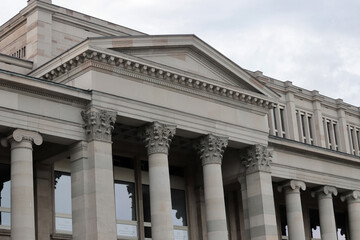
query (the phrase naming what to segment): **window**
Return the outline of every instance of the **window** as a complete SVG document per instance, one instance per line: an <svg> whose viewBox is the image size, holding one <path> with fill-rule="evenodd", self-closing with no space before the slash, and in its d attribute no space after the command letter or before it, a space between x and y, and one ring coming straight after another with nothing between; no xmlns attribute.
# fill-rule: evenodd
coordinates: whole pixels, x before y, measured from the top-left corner
<svg viewBox="0 0 360 240"><path fill-rule="evenodd" d="M270 111L269 123L270 127L270 134L276 136L285 138L286 136L286 121L285 110L285 106L277 105L278 106L274 106Z"/></svg>
<svg viewBox="0 0 360 240"><path fill-rule="evenodd" d="M281 235L283 240L288 239L288 228L287 221L286 210L286 206L284 205L280 205L279 208L280 217L281 229Z"/></svg>
<svg viewBox="0 0 360 240"><path fill-rule="evenodd" d="M0 228L3 229L10 229L11 223L11 201L10 196L11 198L11 191L10 193L11 188L10 171L10 165L2 164L0 164Z"/></svg>
<svg viewBox="0 0 360 240"><path fill-rule="evenodd" d="M299 139L301 142L313 145L314 143L313 131L313 127L312 114L310 113L298 110L296 110L296 114L297 120L298 125Z"/></svg>
<svg viewBox="0 0 360 240"><path fill-rule="evenodd" d="M337 121L331 119L325 118L323 118L323 123L324 131L326 136L325 138L326 142L326 146L329 150L330 149L338 151L339 150L338 143L338 136Z"/></svg>
<svg viewBox="0 0 360 240"><path fill-rule="evenodd" d="M360 138L359 132L359 128L355 126L349 125L347 125L349 140L351 152L354 156L355 155L359 156L360 154L360 147L359 136Z"/></svg>
<svg viewBox="0 0 360 240"><path fill-rule="evenodd" d="M71 190L71 178L70 173L65 172L55 171L55 186L54 184L55 192L55 226L56 232L61 233L68 233L68 234L72 232L72 221Z"/></svg>

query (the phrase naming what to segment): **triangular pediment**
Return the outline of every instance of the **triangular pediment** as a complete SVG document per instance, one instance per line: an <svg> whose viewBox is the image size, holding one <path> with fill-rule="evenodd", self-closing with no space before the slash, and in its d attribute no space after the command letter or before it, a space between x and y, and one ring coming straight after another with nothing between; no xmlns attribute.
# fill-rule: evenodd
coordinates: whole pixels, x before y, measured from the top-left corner
<svg viewBox="0 0 360 240"><path fill-rule="evenodd" d="M104 48L134 57L145 61L149 63L157 64L191 76L207 79L227 85L241 88L245 90L270 97L278 97L275 93L260 82L246 71L200 39L194 35L161 35L157 36L141 36L106 38L96 38L90 39L90 45L98 49Z"/></svg>
<svg viewBox="0 0 360 240"><path fill-rule="evenodd" d="M237 77L233 75L228 71L204 56L194 50L190 47L170 47L168 48L154 48L120 49L113 49L121 52L157 63L173 68L202 77L211 79L220 82L243 88L248 90L252 89L247 84L243 84Z"/></svg>

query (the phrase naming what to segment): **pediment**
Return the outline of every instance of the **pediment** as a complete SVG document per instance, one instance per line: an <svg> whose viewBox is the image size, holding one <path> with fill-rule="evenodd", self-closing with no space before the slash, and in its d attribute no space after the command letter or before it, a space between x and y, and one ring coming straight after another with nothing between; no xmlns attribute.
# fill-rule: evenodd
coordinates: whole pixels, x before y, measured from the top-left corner
<svg viewBox="0 0 360 240"><path fill-rule="evenodd" d="M215 62L190 47L171 47L167 48L150 48L120 49L113 49L123 53L160 64L169 67L189 73L193 74L195 76L199 76L223 83L249 90L253 90L250 85L243 82L233 74L220 66Z"/></svg>
<svg viewBox="0 0 360 240"><path fill-rule="evenodd" d="M100 38L90 39L90 45L104 50L104 48L141 59L151 63L158 64L166 68L171 68L179 72L196 77L207 79L231 86L238 87L243 89L270 97L277 97L279 96L260 82L246 71L200 39L194 35L166 35L150 36L136 36L122 37Z"/></svg>

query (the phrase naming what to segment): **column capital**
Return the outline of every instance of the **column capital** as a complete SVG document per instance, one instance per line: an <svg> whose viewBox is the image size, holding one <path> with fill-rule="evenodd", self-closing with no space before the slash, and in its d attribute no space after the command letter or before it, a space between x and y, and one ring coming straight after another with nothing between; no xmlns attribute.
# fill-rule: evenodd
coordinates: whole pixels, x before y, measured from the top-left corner
<svg viewBox="0 0 360 240"><path fill-rule="evenodd" d="M313 197L318 196L318 198L332 198L332 195L337 196L338 192L336 188L332 186L324 186L317 188L311 192L311 196Z"/></svg>
<svg viewBox="0 0 360 240"><path fill-rule="evenodd" d="M347 201L356 202L360 202L360 191L356 190L348 192L346 192L340 196L341 201L343 202Z"/></svg>
<svg viewBox="0 0 360 240"><path fill-rule="evenodd" d="M246 167L246 171L247 173L251 173L257 171L271 172L270 163L271 165L272 159L272 154L268 149L266 146L258 144L252 146L245 150L242 154L242 162L245 167Z"/></svg>
<svg viewBox="0 0 360 240"><path fill-rule="evenodd" d="M204 136L199 139L197 144L195 146L200 156L201 161L203 166L207 164L220 164L221 166L224 151L227 146L228 142L228 138L224 137L216 136L212 134L207 134L209 135Z"/></svg>
<svg viewBox="0 0 360 240"><path fill-rule="evenodd" d="M83 126L86 132L86 136L88 141L98 140L103 141L111 142L111 134L114 128L114 125L116 121L116 114L117 113L104 110L94 109L95 108L91 108L89 109L81 112L81 115L85 123L84 126Z"/></svg>
<svg viewBox="0 0 360 240"><path fill-rule="evenodd" d="M278 191L281 192L285 189L286 192L294 192L299 193L301 189L302 190L305 191L306 189L306 184L302 181L294 180L290 180L279 186L278 187Z"/></svg>
<svg viewBox="0 0 360 240"><path fill-rule="evenodd" d="M1 144L3 147L7 147L9 146L9 142L15 142L19 143L23 141L27 141L35 144L36 145L41 145L43 141L43 139L41 135L37 132L30 131L21 129L16 129L11 135L5 138L1 139Z"/></svg>
<svg viewBox="0 0 360 240"><path fill-rule="evenodd" d="M147 125L142 132L144 140L149 155L157 153L163 153L168 154L168 149L169 151L170 144L176 132L176 126L174 125L167 125L156 121L152 123Z"/></svg>

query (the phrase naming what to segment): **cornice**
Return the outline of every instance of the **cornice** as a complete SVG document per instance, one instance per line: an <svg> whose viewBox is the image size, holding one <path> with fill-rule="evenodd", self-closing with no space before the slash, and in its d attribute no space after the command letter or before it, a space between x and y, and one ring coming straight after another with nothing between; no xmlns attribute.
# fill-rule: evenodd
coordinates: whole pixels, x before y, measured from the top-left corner
<svg viewBox="0 0 360 240"><path fill-rule="evenodd" d="M243 102L264 108L271 109L274 103L265 97L260 97L257 93L252 94L245 90L233 87L227 87L220 84L212 83L202 80L188 77L184 74L179 74L160 67L156 67L142 63L139 61L122 57L118 57L107 53L101 53L92 50L88 50L67 61L43 75L41 78L52 81L73 69L89 61L93 61L99 67L104 64L110 67L113 72L121 72L125 70L132 73L134 77L137 75L146 76L145 80L159 80L164 83L169 87L174 87L179 86L199 92L205 92L223 98L230 100Z"/></svg>
<svg viewBox="0 0 360 240"><path fill-rule="evenodd" d="M20 75L18 76L13 76L11 72L0 71L0 88L5 88L36 95L40 95L44 98L65 102L69 102L73 104L87 105L91 98L89 91L85 91L80 89L71 89L71 87L51 82L42 83L43 80L38 79ZM15 80L19 78L32 80L39 82L26 84ZM47 89L41 85L44 85L42 84L59 85L53 87L51 86ZM10 78L2 78L1 74L4 74L12 76ZM65 88L69 88L62 92L62 90L56 90L56 87ZM78 91L74 95L70 95L72 91ZM11 79L14 78L14 81Z"/></svg>

